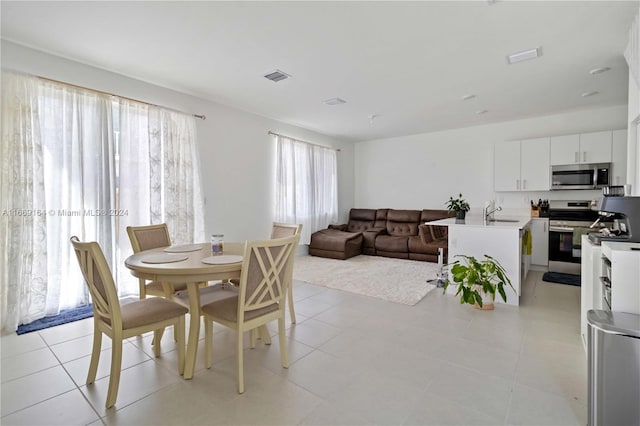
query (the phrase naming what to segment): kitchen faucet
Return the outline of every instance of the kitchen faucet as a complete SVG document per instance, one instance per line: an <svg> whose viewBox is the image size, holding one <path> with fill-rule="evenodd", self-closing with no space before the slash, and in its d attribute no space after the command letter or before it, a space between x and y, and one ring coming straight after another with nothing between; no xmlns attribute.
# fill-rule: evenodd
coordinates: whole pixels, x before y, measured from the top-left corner
<svg viewBox="0 0 640 426"><path fill-rule="evenodd" d="M489 210L490 206L485 206L483 210L485 222L489 220L489 216L497 211L502 211L502 207L500 206L497 207L492 210Z"/></svg>

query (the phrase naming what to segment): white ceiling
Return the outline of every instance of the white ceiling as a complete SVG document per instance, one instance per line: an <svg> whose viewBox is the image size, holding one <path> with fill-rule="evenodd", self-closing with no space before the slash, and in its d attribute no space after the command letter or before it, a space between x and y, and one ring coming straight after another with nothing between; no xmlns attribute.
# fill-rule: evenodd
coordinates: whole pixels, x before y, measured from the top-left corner
<svg viewBox="0 0 640 426"><path fill-rule="evenodd" d="M1 1L1 38L68 58L337 137L357 141L434 131L627 102L627 68L623 56L632 20L638 10L638 1L534 2L502 1L393 2L71 2L61 1L37 2ZM542 58L507 66L505 55L542 45ZM277 68L294 76L277 84L261 76ZM346 100L347 104L327 107L322 101L336 96ZM590 76L590 69L607 66L612 71ZM581 93L597 90L601 94L583 99ZM466 94L478 95L473 100L460 100ZM480 116L474 112L485 108L488 112ZM379 116L370 124L370 115Z"/></svg>

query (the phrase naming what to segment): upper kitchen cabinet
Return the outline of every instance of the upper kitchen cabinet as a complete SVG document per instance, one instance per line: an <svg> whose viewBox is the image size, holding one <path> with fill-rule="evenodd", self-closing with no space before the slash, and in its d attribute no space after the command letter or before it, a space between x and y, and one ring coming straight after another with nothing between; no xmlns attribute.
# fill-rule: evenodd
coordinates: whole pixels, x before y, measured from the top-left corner
<svg viewBox="0 0 640 426"><path fill-rule="evenodd" d="M545 191L550 189L549 157L549 138L537 138L518 141L511 141L499 142L495 144L494 159L494 191Z"/></svg>
<svg viewBox="0 0 640 426"><path fill-rule="evenodd" d="M556 165L582 164L595 163L610 163L612 160L612 131L598 132L550 137L550 165Z"/></svg>
<svg viewBox="0 0 640 426"><path fill-rule="evenodd" d="M612 133L612 160L611 177L610 181L611 185L623 185L627 183L627 129L620 130L614 130Z"/></svg>

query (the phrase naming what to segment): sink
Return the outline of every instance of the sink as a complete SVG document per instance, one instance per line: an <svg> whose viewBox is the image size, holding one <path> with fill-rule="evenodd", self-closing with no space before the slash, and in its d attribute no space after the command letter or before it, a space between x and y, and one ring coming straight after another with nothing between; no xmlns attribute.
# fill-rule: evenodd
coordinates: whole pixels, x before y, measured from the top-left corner
<svg viewBox="0 0 640 426"><path fill-rule="evenodd" d="M486 222L508 223L515 223L519 222L519 220L509 219L491 219Z"/></svg>

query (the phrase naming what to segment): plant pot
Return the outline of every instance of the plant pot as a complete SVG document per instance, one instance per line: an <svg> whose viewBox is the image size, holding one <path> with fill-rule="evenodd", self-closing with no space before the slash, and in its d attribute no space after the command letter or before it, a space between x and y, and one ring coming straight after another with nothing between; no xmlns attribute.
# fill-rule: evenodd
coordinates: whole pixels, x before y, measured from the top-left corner
<svg viewBox="0 0 640 426"><path fill-rule="evenodd" d="M456 219L464 220L466 215L466 211L462 210L458 210L460 211L456 211Z"/></svg>
<svg viewBox="0 0 640 426"><path fill-rule="evenodd" d="M481 308L479 304L474 304L474 308L481 310L493 310L495 309L493 301L489 302L487 302L483 301L483 305Z"/></svg>

